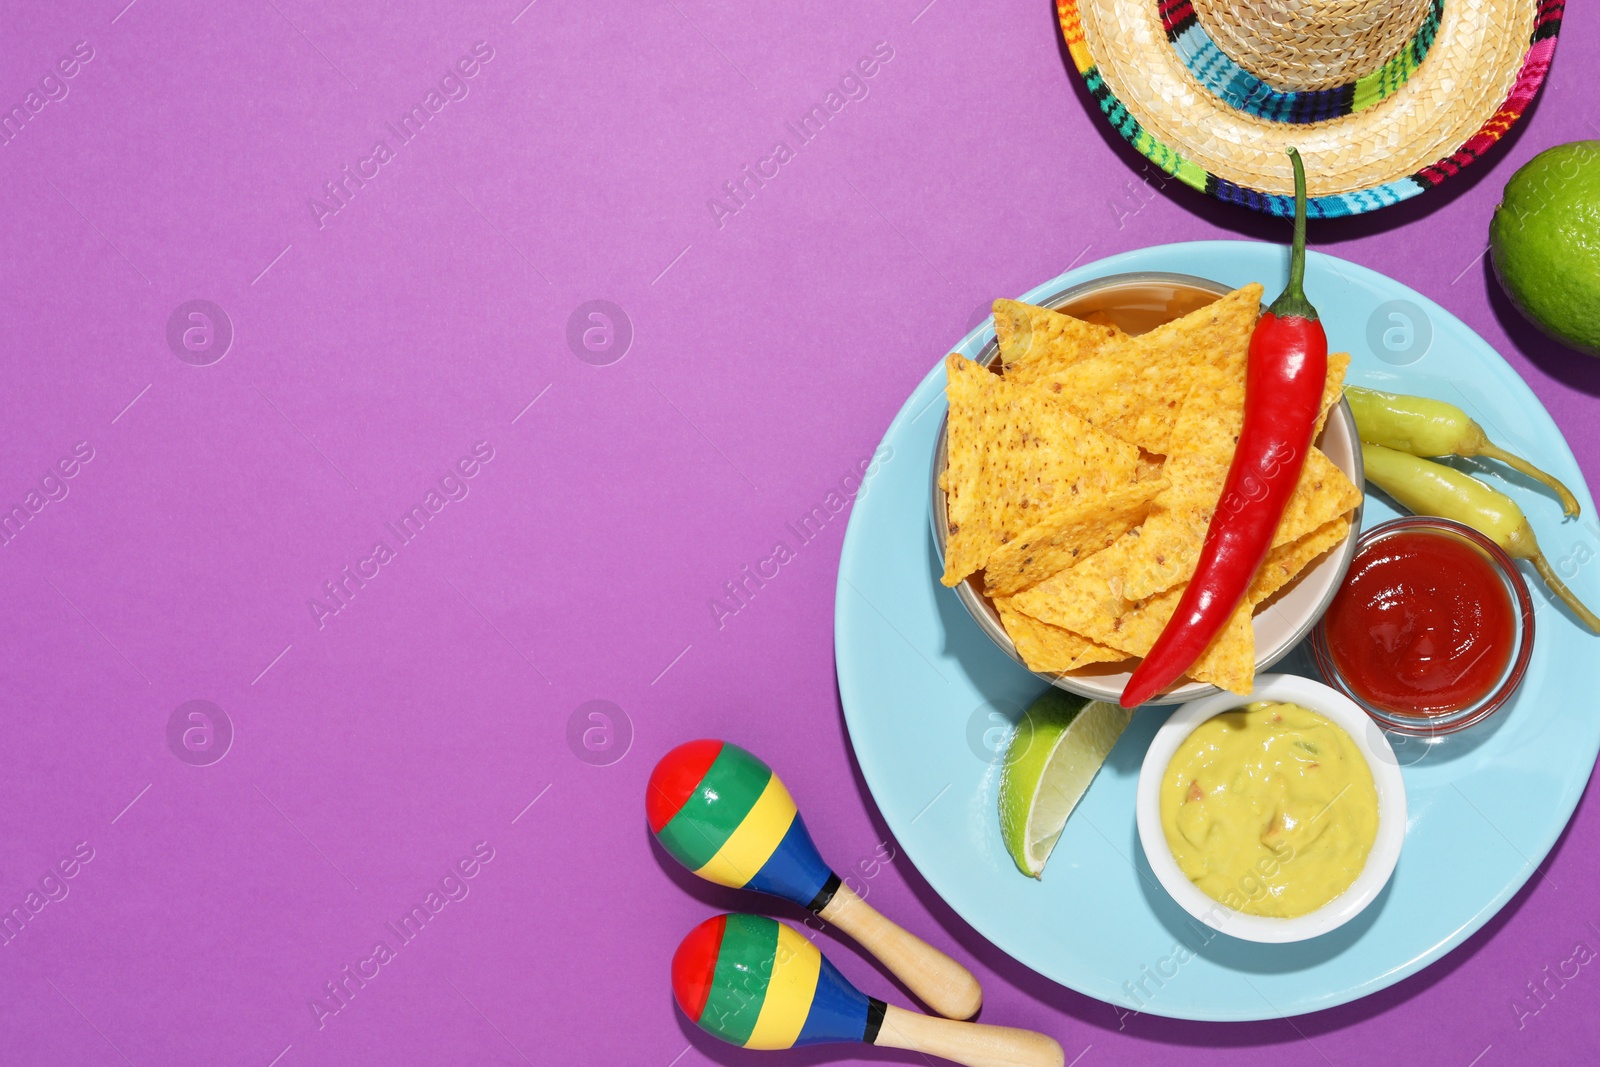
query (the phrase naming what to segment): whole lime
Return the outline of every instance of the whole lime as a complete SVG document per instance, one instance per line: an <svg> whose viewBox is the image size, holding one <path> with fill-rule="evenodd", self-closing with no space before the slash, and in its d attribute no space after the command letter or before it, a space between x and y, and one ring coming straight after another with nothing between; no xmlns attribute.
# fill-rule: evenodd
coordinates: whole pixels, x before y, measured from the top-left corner
<svg viewBox="0 0 1600 1067"><path fill-rule="evenodd" d="M1490 230L1494 266L1500 282L1516 306L1543 331L1564 344L1591 355L1600 356L1600 141L1579 141L1553 147L1534 157L1513 175L1494 214Z"/></svg>

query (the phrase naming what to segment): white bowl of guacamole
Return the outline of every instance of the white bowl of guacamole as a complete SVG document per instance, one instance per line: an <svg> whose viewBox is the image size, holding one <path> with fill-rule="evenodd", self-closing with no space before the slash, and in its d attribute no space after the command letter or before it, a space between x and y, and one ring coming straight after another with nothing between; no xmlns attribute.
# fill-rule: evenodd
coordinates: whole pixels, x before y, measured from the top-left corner
<svg viewBox="0 0 1600 1067"><path fill-rule="evenodd" d="M1378 896L1394 870L1403 842L1407 818L1404 784L1394 752L1380 729L1355 702L1320 682L1290 674L1260 674L1250 697L1223 692L1181 705L1155 734L1142 765L1135 803L1139 835L1148 862L1163 887L1184 910L1214 930L1249 941L1283 943L1305 940L1329 932L1355 917Z"/></svg>

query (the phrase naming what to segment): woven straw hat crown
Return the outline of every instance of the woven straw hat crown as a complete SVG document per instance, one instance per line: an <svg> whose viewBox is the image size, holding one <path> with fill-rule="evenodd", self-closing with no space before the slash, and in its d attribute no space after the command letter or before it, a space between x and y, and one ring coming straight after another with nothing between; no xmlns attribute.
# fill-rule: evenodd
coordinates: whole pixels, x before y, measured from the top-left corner
<svg viewBox="0 0 1600 1067"><path fill-rule="evenodd" d="M1353 82L1376 71L1410 43L1429 11L1431 0L1191 0L1195 17L1221 51L1244 69L1280 91L1318 91Z"/></svg>

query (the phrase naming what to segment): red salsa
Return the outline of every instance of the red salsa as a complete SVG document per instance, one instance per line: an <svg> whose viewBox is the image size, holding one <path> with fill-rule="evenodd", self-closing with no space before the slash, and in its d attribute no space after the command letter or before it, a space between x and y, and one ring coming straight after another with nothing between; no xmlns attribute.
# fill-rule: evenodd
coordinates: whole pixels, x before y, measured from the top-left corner
<svg viewBox="0 0 1600 1067"><path fill-rule="evenodd" d="M1505 584L1490 561L1472 546L1448 534L1408 530L1374 541L1357 555L1324 620L1328 651L1345 682L1358 697L1381 709L1400 714L1440 714L1464 709L1490 694L1503 677L1516 643L1516 613Z"/></svg>

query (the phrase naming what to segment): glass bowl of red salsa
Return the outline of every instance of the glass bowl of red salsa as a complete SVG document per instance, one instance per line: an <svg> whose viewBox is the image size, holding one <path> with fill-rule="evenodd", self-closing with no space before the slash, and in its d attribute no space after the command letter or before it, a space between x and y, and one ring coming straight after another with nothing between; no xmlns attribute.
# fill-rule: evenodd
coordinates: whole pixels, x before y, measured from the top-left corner
<svg viewBox="0 0 1600 1067"><path fill-rule="evenodd" d="M1445 735L1482 722L1505 704L1524 676L1532 650L1535 626L1533 598L1512 559L1488 538L1460 522L1412 515L1375 526L1360 536L1346 577L1312 635L1312 651L1327 681L1356 701L1384 728L1412 735Z"/></svg>

